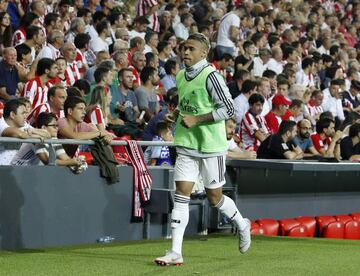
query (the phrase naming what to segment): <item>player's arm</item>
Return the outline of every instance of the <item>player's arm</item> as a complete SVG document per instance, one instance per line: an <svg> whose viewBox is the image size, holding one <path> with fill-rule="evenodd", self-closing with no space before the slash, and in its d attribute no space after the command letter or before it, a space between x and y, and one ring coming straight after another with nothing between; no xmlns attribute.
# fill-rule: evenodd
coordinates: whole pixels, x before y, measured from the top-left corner
<svg viewBox="0 0 360 276"><path fill-rule="evenodd" d="M227 86L222 76L214 71L208 75L206 82L206 86L209 94L216 108L215 110L209 113L196 116L190 115L185 115L182 120L182 124L186 127L189 128L201 123L214 122L230 119L234 114L234 110L233 101Z"/></svg>

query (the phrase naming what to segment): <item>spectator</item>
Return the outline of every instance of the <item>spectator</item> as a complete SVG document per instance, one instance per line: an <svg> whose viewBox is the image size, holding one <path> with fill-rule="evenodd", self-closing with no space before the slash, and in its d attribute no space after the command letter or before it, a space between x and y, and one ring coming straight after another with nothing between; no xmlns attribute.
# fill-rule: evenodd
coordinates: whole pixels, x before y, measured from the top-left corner
<svg viewBox="0 0 360 276"><path fill-rule="evenodd" d="M228 83L227 84L230 93L233 99L234 99L240 95L241 94L242 86L245 80L251 79L250 78L250 74L247 70L243 69L238 69L240 70L236 71L233 77L233 80Z"/></svg>
<svg viewBox="0 0 360 276"><path fill-rule="evenodd" d="M35 14L31 12L28 13L26 13L22 18L21 16L20 24L19 28L14 32L12 39L12 46L14 46L14 47L25 42L27 38L27 33L26 29L30 26L36 25L36 24L38 21L39 17Z"/></svg>
<svg viewBox="0 0 360 276"><path fill-rule="evenodd" d="M285 120L292 120L296 122L297 122L301 121L304 117L303 113L303 109L304 105L302 101L298 99L293 99L291 104L285 115L284 115L282 119Z"/></svg>
<svg viewBox="0 0 360 276"><path fill-rule="evenodd" d="M270 59L271 55L271 51L269 49L265 48L261 48L259 51L259 57L255 57L254 60L254 66L252 72L253 75L259 77L261 77L266 69L268 69L268 68L267 64Z"/></svg>
<svg viewBox="0 0 360 276"><path fill-rule="evenodd" d="M307 57L302 60L302 70L298 71L296 74L296 83L302 85L306 87L313 88L315 87L315 85L313 73L315 73L315 66L314 61L311 57Z"/></svg>
<svg viewBox="0 0 360 276"><path fill-rule="evenodd" d="M159 42L159 38L157 33L151 32L147 32L145 36L145 47L144 52L145 54L149 52L157 53L157 47Z"/></svg>
<svg viewBox="0 0 360 276"><path fill-rule="evenodd" d="M47 34L49 34L53 31L56 30L61 31L63 30L63 26L62 21L60 17L60 14L52 12L50 12L45 16L44 21L44 26Z"/></svg>
<svg viewBox="0 0 360 276"><path fill-rule="evenodd" d="M340 90L341 90L340 81L339 79L334 79L336 80L332 80L330 86L328 90L324 91L324 97L322 105L323 110L326 111L330 111L333 115L336 121L343 121L345 118L344 111L342 105L341 95Z"/></svg>
<svg viewBox="0 0 360 276"><path fill-rule="evenodd" d="M303 119L297 123L297 135L294 139L294 144L299 147L301 148L301 149L304 153L304 157L310 157L316 155L320 155L318 151L315 148L310 137L310 136L312 132L312 126L310 121L306 119Z"/></svg>
<svg viewBox="0 0 360 276"><path fill-rule="evenodd" d="M148 121L154 115L159 112L160 108L155 89L159 82L159 78L158 73L156 69L152 67L145 67L141 72L140 77L143 85L139 87L135 90L135 94L137 99L140 111L145 111L146 113L145 117L145 121Z"/></svg>
<svg viewBox="0 0 360 276"><path fill-rule="evenodd" d="M127 123L134 123L136 128L136 123L141 123L138 119L140 114L137 99L133 90L132 89L133 85L132 81L133 77L132 70L129 68L125 68L120 70L118 74L119 82L119 86L115 94L114 92L112 101L110 105L112 115L119 117L123 121Z"/></svg>
<svg viewBox="0 0 360 276"><path fill-rule="evenodd" d="M12 99L5 104L3 116L0 120L0 137L11 137L24 139L31 138L50 138L50 135L47 131L35 129L30 126L26 126L26 117L27 111L24 103L17 99ZM9 165L12 159L16 155L17 150L0 149L0 165Z"/></svg>
<svg viewBox="0 0 360 276"><path fill-rule="evenodd" d="M215 57L215 58L211 64L211 65L215 67L217 72L223 76L225 81L231 80L232 78L231 74L227 71L232 70L232 69L234 65L234 57L229 54L226 53L219 57Z"/></svg>
<svg viewBox="0 0 360 276"><path fill-rule="evenodd" d="M133 29L128 33L129 35L129 39L131 40L136 37L140 37L140 38L144 39L146 30L147 29L147 25L151 23L150 22L145 16L139 16L135 18L133 22Z"/></svg>
<svg viewBox="0 0 360 276"><path fill-rule="evenodd" d="M132 61L131 66L129 66L133 71L133 77L134 75L133 84L133 88L134 90L140 86L141 86L142 82L141 81L140 75L142 71L146 64L146 58L144 53L142 52L135 52L132 58Z"/></svg>
<svg viewBox="0 0 360 276"><path fill-rule="evenodd" d="M162 78L166 75L165 69L164 69L166 61L169 59L172 51L171 45L167 42L160 42L158 46L158 50L159 54L158 53L159 63L159 67L157 68L159 73L159 77Z"/></svg>
<svg viewBox="0 0 360 276"><path fill-rule="evenodd" d="M174 87L176 87L176 76L179 71L179 65L175 60L171 59L167 60L164 66L164 67L166 74L161 80L161 82L164 86L164 88L166 92L170 89Z"/></svg>
<svg viewBox="0 0 360 276"><path fill-rule="evenodd" d="M86 113L86 105L84 100L80 98L76 97L68 97L64 104L64 108L65 118L60 118L58 121L59 128L58 137L64 139L69 139L88 140L93 139L98 137L102 137L108 143L112 140L112 136L106 131L101 131L91 124L85 123L84 120ZM64 148L66 152L70 157L74 157L76 153L78 146L76 145L65 145Z"/></svg>
<svg viewBox="0 0 360 276"><path fill-rule="evenodd" d="M235 115L237 123L239 126L241 122L244 116L244 115L249 108L249 105L248 100L251 95L256 92L256 83L250 80L245 80L243 84L242 85L242 90L240 95L234 99L234 103Z"/></svg>
<svg viewBox="0 0 360 276"><path fill-rule="evenodd" d="M174 166L174 160L172 160L169 147L167 146L149 146L144 153L144 159L147 164L151 166ZM151 141L164 141L168 142L173 141L173 137L171 127L169 127L168 123L160 121L156 126L156 134Z"/></svg>
<svg viewBox="0 0 360 276"><path fill-rule="evenodd" d="M360 123L354 123L350 128L349 132L349 136L346 137L341 140L341 145L340 143L341 149L341 155L343 160L358 161L360 160Z"/></svg>
<svg viewBox="0 0 360 276"><path fill-rule="evenodd" d="M257 89L258 93L262 95L264 99L264 102L261 114L260 115L264 117L264 116L270 112L272 106L270 101L269 100L270 97L272 92L271 91L271 84L268 78L264 77L260 78L260 84Z"/></svg>
<svg viewBox="0 0 360 276"><path fill-rule="evenodd" d="M111 28L110 23L106 20L101 20L96 26L96 30L98 34L98 36L90 41L90 49L95 53L99 52L100 51L104 51L109 52L109 46L106 40L111 34Z"/></svg>
<svg viewBox="0 0 360 276"><path fill-rule="evenodd" d="M3 59L0 63L0 100L6 101L16 97L18 87L18 83L20 82L18 71L15 66L17 59L17 54L15 48L11 47L3 49Z"/></svg>
<svg viewBox="0 0 360 276"><path fill-rule="evenodd" d="M22 82L27 81L35 77L35 73L37 65L37 60L34 62L32 62L31 49L31 48L24 43L22 43L15 47L17 54L17 63L15 63L16 68L18 72L19 77ZM20 92L22 89L22 87L19 87Z"/></svg>
<svg viewBox="0 0 360 276"><path fill-rule="evenodd" d="M280 125L278 133L271 135L263 141L257 151L257 158L264 159L283 159L298 160L303 158L303 153L300 147L296 146L293 141L297 133L297 127L295 121L282 121Z"/></svg>
<svg viewBox="0 0 360 276"><path fill-rule="evenodd" d="M252 149L256 151L260 145L270 134L264 117L260 115L262 113L263 105L265 101L263 96L259 94L255 93L250 96L248 100L250 108L245 114L241 123L240 132L240 138L243 144L245 149Z"/></svg>
<svg viewBox="0 0 360 276"><path fill-rule="evenodd" d="M64 103L67 97L67 92L64 87L59 85L56 85L51 87L48 91L47 96L47 102L39 105L34 109L31 112L27 118L28 123L34 127L36 127L41 128L38 126L36 126L37 119L40 113L45 112L51 113L55 115L57 119L65 117L64 112Z"/></svg>
<svg viewBox="0 0 360 276"><path fill-rule="evenodd" d="M16 166L22 166L37 165L41 164L48 165L49 163L49 144L40 143L40 144L23 143L18 151L11 161L11 165ZM57 138L58 126L57 119L56 115L52 113L42 112L39 116L37 122L38 127L43 130L48 132L53 140ZM73 166L78 167L82 164L80 160L74 158L70 158L65 152L62 145L58 144L53 144L52 147L56 155L55 164L61 166Z"/></svg>
<svg viewBox="0 0 360 276"><path fill-rule="evenodd" d="M234 56L236 52L236 46L235 44L238 40L240 29L240 15L241 11L238 9L234 9L236 10L231 11L223 16L221 20L218 32L217 39L216 53L220 58L223 54L227 53Z"/></svg>
<svg viewBox="0 0 360 276"><path fill-rule="evenodd" d="M32 25L26 28L26 40L27 41L23 42L31 48L32 61L34 61L39 51L43 46L46 40L46 39L43 29L35 25Z"/></svg>
<svg viewBox="0 0 360 276"><path fill-rule="evenodd" d="M54 85L58 72L58 67L55 61L48 58L44 58L39 60L38 65L37 63L36 77L32 79L26 83L22 92L22 96L30 100L33 109L39 105L47 102L47 96L49 88Z"/></svg>
<svg viewBox="0 0 360 276"><path fill-rule="evenodd" d="M151 141L154 135L156 135L156 126L158 122L166 120L165 119L167 114L171 113L177 109L178 103L177 89L173 87L168 93L167 98L166 96L167 102L167 108L162 109L162 110L153 117L150 120L147 125L146 125L142 134L142 140L149 141ZM175 94L171 97L169 97L171 93ZM173 133L175 130L175 126L173 126Z"/></svg>
<svg viewBox="0 0 360 276"><path fill-rule="evenodd" d="M343 106L347 108L351 111L354 111L360 113L360 99L359 95L360 87L360 81L353 80L351 83L350 91L345 91L343 94Z"/></svg>
<svg viewBox="0 0 360 276"><path fill-rule="evenodd" d="M236 143L234 138L235 134L236 126L236 120L232 117L226 121L225 128L226 126L226 133L229 144L227 155L228 158L233 159L256 159L256 151L250 148L251 149L243 149Z"/></svg>
<svg viewBox="0 0 360 276"><path fill-rule="evenodd" d="M340 148L340 144L342 136L342 131L335 131L335 121L329 118L324 118L319 120L316 124L316 133L312 134L311 138L315 148L322 156L331 158L335 157L336 159L340 160L341 155Z"/></svg>
<svg viewBox="0 0 360 276"><path fill-rule="evenodd" d="M55 60L61 55L60 49L64 44L64 34L59 30L54 30L48 35L47 40L47 45L42 48L39 53L38 56L39 59L44 58L49 58Z"/></svg>
<svg viewBox="0 0 360 276"><path fill-rule="evenodd" d="M154 32L159 32L160 26L158 18L158 11L160 7L157 1L155 0L147 1L149 0L137 0L136 5L136 12L137 16L142 17L146 17L144 18L148 20L147 27Z"/></svg>
<svg viewBox="0 0 360 276"><path fill-rule="evenodd" d="M193 15L189 13L184 13L186 14L182 14L180 18L181 18L181 22L178 24L174 26L174 32L176 36L177 37L185 40L188 38L191 26L194 22L193 17Z"/></svg>
<svg viewBox="0 0 360 276"><path fill-rule="evenodd" d="M277 94L273 97L272 102L272 109L265 117L266 122L268 127L270 131L270 133L274 134L278 132L280 124L282 121L282 116L284 116L288 108L291 104L292 102L287 99L282 95L281 94Z"/></svg>
<svg viewBox="0 0 360 276"><path fill-rule="evenodd" d="M77 54L75 60L77 63L80 75L83 77L88 69L89 69L89 65L92 66L95 61L96 55L89 49L89 45L91 37L86 33L77 34L74 40L74 44L77 49Z"/></svg>
<svg viewBox="0 0 360 276"><path fill-rule="evenodd" d="M277 73L275 74L281 74L283 71L284 66L283 57L283 53L281 47L277 46L276 46L271 49L272 55L272 57L267 64L267 68L275 72Z"/></svg>
<svg viewBox="0 0 360 276"><path fill-rule="evenodd" d="M65 59L66 59L67 65L65 73L66 82L67 86L72 86L77 80L81 78L78 66L76 61L77 51L76 47L75 47L74 43L73 43L68 42L63 45L62 49L62 53Z"/></svg>
<svg viewBox="0 0 360 276"><path fill-rule="evenodd" d="M85 33L86 28L86 24L84 20L82 18L78 17L71 19L71 21L70 28L68 32L65 37L65 41L68 42L74 42L75 37L79 34L81 34Z"/></svg>
<svg viewBox="0 0 360 276"><path fill-rule="evenodd" d="M0 53L2 53L3 49L8 47L12 46L11 43L13 32L12 28L10 24L10 17L8 13L4 12L0 12Z"/></svg>
<svg viewBox="0 0 360 276"><path fill-rule="evenodd" d="M322 104L324 96L322 91L320 90L314 90L311 95L310 101L304 106L304 116L308 118L311 122L314 127L316 125L316 121L318 120L320 115L323 111Z"/></svg>
<svg viewBox="0 0 360 276"><path fill-rule="evenodd" d="M86 71L85 76L84 78L91 84L95 82L94 73L97 68L97 67L102 61L110 59L110 56L108 52L104 51L101 51L96 54L95 64Z"/></svg>
<svg viewBox="0 0 360 276"><path fill-rule="evenodd" d="M254 63L254 59L256 52L256 48L253 42L249 40L244 42L242 48L243 46L243 54L239 55L235 60L235 71L242 69L244 69L250 72L253 70Z"/></svg>

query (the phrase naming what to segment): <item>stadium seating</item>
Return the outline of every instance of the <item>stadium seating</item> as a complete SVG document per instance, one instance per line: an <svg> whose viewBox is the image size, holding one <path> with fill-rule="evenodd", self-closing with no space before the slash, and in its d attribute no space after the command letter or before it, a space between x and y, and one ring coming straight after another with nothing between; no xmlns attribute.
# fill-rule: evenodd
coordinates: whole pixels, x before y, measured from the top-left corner
<svg viewBox="0 0 360 276"><path fill-rule="evenodd" d="M353 220L353 218L349 215L336 215L335 218L337 221L340 221L344 223L345 224L348 222Z"/></svg>
<svg viewBox="0 0 360 276"><path fill-rule="evenodd" d="M301 217L294 218L308 229L307 230L309 237L314 237L316 233L316 222L315 218L311 217L305 217L301 216Z"/></svg>
<svg viewBox="0 0 360 276"><path fill-rule="evenodd" d="M254 222L251 222L251 235L264 235L265 231L263 227L261 227L258 223Z"/></svg>
<svg viewBox="0 0 360 276"><path fill-rule="evenodd" d="M360 240L360 222L356 220L353 220L346 223L344 229L344 238L347 239L356 239Z"/></svg>
<svg viewBox="0 0 360 276"><path fill-rule="evenodd" d="M294 237L312 237L308 230L307 231L307 227L303 225L299 225L292 228L287 232L287 236Z"/></svg>
<svg viewBox="0 0 360 276"><path fill-rule="evenodd" d="M349 215L355 220L359 221L360 223L360 212L358 213L353 213Z"/></svg>
<svg viewBox="0 0 360 276"><path fill-rule="evenodd" d="M281 219L283 220L279 220L280 226L280 235L285 236L287 236L289 231L293 228L301 225L300 222L294 219Z"/></svg>
<svg viewBox="0 0 360 276"><path fill-rule="evenodd" d="M323 227L322 236L326 238L344 239L344 223L339 221L334 221L336 222L330 222L330 223Z"/></svg>
<svg viewBox="0 0 360 276"><path fill-rule="evenodd" d="M275 236L277 236L279 231L279 223L277 220L273 219L259 219L255 221L259 226L263 228L264 232L264 235Z"/></svg>
<svg viewBox="0 0 360 276"><path fill-rule="evenodd" d="M317 227L318 233L317 231L317 236L322 236L324 227L326 227L329 223L333 222L337 222L336 221L335 217L331 216L317 216L319 217L315 217L315 218L317 222Z"/></svg>

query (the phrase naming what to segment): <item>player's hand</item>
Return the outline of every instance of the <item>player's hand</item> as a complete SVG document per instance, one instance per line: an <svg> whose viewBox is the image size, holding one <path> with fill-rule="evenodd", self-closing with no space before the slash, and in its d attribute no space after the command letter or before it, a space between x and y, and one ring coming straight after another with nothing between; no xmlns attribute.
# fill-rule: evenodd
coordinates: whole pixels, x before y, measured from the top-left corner
<svg viewBox="0 0 360 276"><path fill-rule="evenodd" d="M190 128L194 126L198 123L197 117L192 115L184 115L183 120L182 118L181 124L186 128Z"/></svg>

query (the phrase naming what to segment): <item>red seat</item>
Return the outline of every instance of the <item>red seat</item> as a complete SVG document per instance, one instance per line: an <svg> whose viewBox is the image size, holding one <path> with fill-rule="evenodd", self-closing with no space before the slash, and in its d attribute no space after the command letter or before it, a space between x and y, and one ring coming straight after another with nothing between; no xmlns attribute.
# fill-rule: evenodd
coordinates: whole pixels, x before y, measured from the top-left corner
<svg viewBox="0 0 360 276"><path fill-rule="evenodd" d="M335 222L331 222L323 228L322 236L326 238L344 239L344 225L342 222L336 221Z"/></svg>
<svg viewBox="0 0 360 276"><path fill-rule="evenodd" d="M287 236L296 237L312 237L309 233L306 226L302 225L299 225L292 228L287 232Z"/></svg>
<svg viewBox="0 0 360 276"><path fill-rule="evenodd" d="M86 162L88 165L92 165L94 161L94 159L91 153L92 152L79 152L79 154L77 155L82 156L84 157Z"/></svg>
<svg viewBox="0 0 360 276"><path fill-rule="evenodd" d="M279 224L277 220L271 219L259 219L255 221L259 226L263 228L264 232L264 235L275 236L277 236L279 231Z"/></svg>
<svg viewBox="0 0 360 276"><path fill-rule="evenodd" d="M352 220L356 220L360 222L360 212L358 213L353 213L349 215L354 219Z"/></svg>
<svg viewBox="0 0 360 276"><path fill-rule="evenodd" d="M316 228L316 222L315 218L311 217L296 217L298 218L294 218L307 228L307 231L310 237L314 237L315 236Z"/></svg>
<svg viewBox="0 0 360 276"><path fill-rule="evenodd" d="M283 220L279 220L280 226L280 235L285 236L286 236L291 229L297 226L300 226L300 222L294 219L281 219Z"/></svg>
<svg viewBox="0 0 360 276"><path fill-rule="evenodd" d="M337 221L341 221L342 222L345 224L348 222L353 220L351 216L349 215L336 215L335 218Z"/></svg>
<svg viewBox="0 0 360 276"><path fill-rule="evenodd" d="M315 218L317 222L318 230L318 236L322 236L323 228L327 226L328 224L332 222L336 222L336 221L335 217L331 216L319 216Z"/></svg>
<svg viewBox="0 0 360 276"><path fill-rule="evenodd" d="M265 232L263 227L262 227L257 223L255 222L251 222L251 235L264 235Z"/></svg>
<svg viewBox="0 0 360 276"><path fill-rule="evenodd" d="M360 240L360 222L356 220L353 220L346 223L344 229L344 238L347 239L355 239Z"/></svg>

